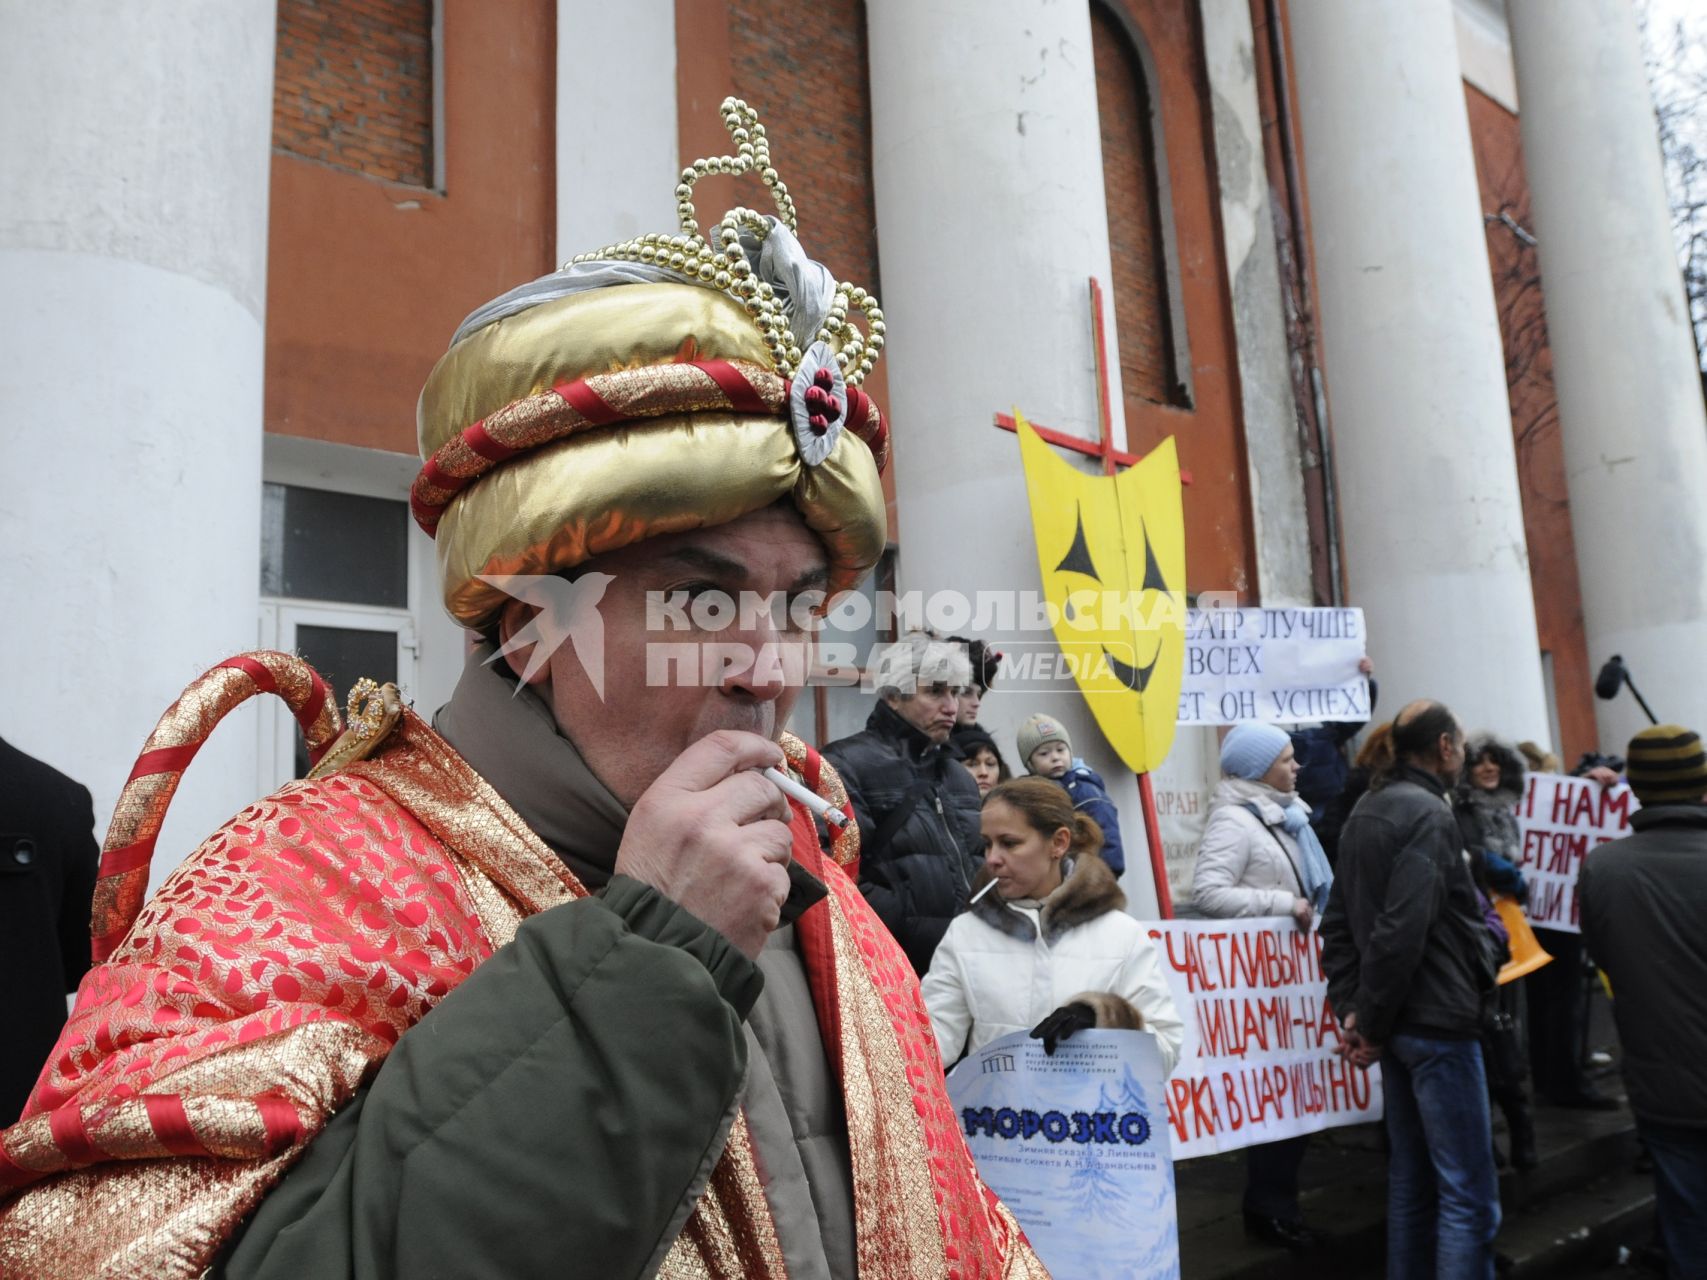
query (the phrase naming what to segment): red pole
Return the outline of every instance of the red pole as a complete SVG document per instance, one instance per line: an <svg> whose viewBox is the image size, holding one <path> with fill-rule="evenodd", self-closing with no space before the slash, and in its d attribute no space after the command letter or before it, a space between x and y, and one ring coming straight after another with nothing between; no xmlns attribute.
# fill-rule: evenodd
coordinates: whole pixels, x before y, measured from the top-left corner
<svg viewBox="0 0 1707 1280"><path fill-rule="evenodd" d="M1170 920L1174 914L1167 874L1164 851L1160 840L1159 825L1150 774L1140 772L1137 777L1154 881L1161 918Z"/></svg>
<svg viewBox="0 0 1707 1280"><path fill-rule="evenodd" d="M1106 346L1101 287L1094 275L1090 280L1093 333L1097 363L1100 451L1105 475L1112 476L1116 473L1115 447L1112 437L1112 425L1109 383L1106 368Z"/></svg>

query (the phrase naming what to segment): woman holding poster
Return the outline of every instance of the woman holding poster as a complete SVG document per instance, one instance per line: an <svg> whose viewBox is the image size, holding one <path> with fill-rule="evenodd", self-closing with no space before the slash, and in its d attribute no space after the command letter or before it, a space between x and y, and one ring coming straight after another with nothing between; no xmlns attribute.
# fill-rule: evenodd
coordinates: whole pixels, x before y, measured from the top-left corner
<svg viewBox="0 0 1707 1280"><path fill-rule="evenodd" d="M1193 903L1211 917L1291 916L1300 929L1309 929L1326 904L1333 873L1309 822L1309 808L1296 794L1297 765L1290 735L1272 724L1245 723L1235 726L1223 740L1220 757L1223 774L1211 802L1194 874ZM1307 1135L1247 1147L1248 1173L1243 1209L1246 1232L1255 1238L1290 1249L1307 1249L1318 1243L1315 1234L1304 1225L1298 1201L1299 1170L1307 1145Z"/></svg>
<svg viewBox="0 0 1707 1280"><path fill-rule="evenodd" d="M981 818L987 854L967 911L951 922L921 986L945 1066L999 1037L1030 1028L1052 1054L1055 1042L1090 1027L1145 1030L1155 1033L1165 1076L1177 1060L1185 1033L1146 927L1125 912L1126 898L1098 851L1103 839L1094 821L1074 810L1072 800L1060 786L1039 776L999 784L985 798Z"/></svg>

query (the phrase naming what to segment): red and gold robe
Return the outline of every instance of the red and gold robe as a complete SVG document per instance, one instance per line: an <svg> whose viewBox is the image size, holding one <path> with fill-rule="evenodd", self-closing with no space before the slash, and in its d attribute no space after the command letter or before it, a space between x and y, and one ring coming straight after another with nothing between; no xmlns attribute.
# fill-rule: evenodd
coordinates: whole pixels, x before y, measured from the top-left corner
<svg viewBox="0 0 1707 1280"><path fill-rule="evenodd" d="M338 720L313 672L286 654L249 654L198 680L163 719L127 784L104 854L95 915L96 953L109 952L82 983L72 1015L20 1121L0 1135L0 1277L195 1276L405 1033L536 913L588 892L558 858L424 720L395 706L333 743ZM825 859L804 810L795 809L795 857L830 889L795 925L822 1036L843 1090L853 1173L858 1261L861 1277L1042 1277L1046 1275L1008 1211L978 1179L945 1090L934 1037L910 966L840 864L857 858L857 831ZM223 713L259 690L284 695L325 761L317 771L245 810L196 850L143 906L148 854L179 775ZM779 1277L786 1274L744 1122L738 1116L710 1182L662 1267L661 1276ZM790 763L820 795L846 802L832 770L795 739L785 740Z"/></svg>

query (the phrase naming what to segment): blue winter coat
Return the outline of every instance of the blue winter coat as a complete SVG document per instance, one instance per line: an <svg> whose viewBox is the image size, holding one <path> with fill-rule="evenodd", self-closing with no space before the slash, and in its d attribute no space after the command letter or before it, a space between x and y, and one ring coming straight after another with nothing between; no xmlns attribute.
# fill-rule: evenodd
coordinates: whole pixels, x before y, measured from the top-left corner
<svg viewBox="0 0 1707 1280"><path fill-rule="evenodd" d="M1100 776L1081 759L1075 758L1070 768L1056 781L1066 789L1077 811L1083 812L1096 821L1105 839L1100 855L1118 879L1124 872L1124 856L1117 811Z"/></svg>

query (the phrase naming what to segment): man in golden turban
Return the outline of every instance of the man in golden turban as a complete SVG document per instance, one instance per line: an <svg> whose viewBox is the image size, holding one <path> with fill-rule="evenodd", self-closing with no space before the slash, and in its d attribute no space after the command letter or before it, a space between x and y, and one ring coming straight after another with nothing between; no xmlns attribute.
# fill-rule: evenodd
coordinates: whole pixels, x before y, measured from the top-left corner
<svg viewBox="0 0 1707 1280"><path fill-rule="evenodd" d="M288 654L244 654L207 673L165 716L131 774L104 850L94 923L96 966L19 1122L0 1135L0 1275L410 1276L983 1277L1044 1275L1013 1219L979 1180L958 1129L912 968L854 886L858 830L848 824L822 853L812 809L846 802L832 769L783 729L810 663L812 602L857 582L883 550L885 426L859 387L882 343L876 303L805 257L760 124L734 99L723 105L734 150L683 173L680 233L616 245L497 299L467 320L421 392L415 518L436 537L447 608L485 639L432 727L385 689L354 690L346 730L317 675ZM283 696L304 729L316 768L232 819L143 903L152 843L180 774L224 712L258 691ZM737 209L703 237L690 198L698 176L754 171L770 186L778 218ZM760 770L788 772L797 800Z"/></svg>

